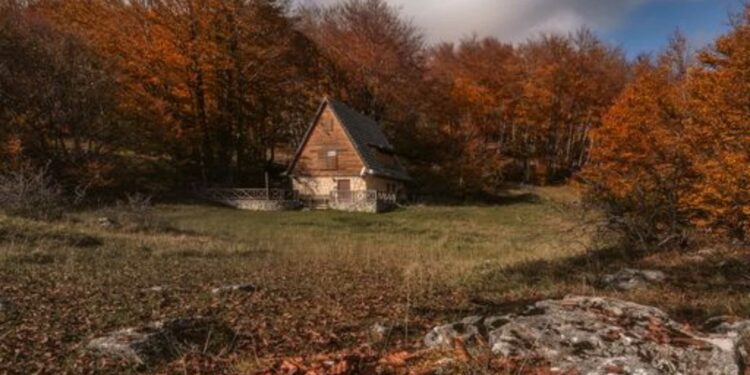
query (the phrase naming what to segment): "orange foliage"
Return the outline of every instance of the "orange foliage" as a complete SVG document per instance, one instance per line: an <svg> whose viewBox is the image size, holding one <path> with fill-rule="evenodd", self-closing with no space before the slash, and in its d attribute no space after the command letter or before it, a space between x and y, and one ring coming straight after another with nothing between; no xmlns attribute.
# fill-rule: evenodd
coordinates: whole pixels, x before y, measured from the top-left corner
<svg viewBox="0 0 750 375"><path fill-rule="evenodd" d="M730 33L718 39L715 45L699 54L698 63L691 68L684 38L675 38L670 48L664 52L655 66L645 62L638 67L636 77L606 116L603 127L595 132L595 146L592 152L592 160L582 176L589 184L589 190L593 198L606 204L616 217L624 218L628 228L642 240L652 240L679 233L693 226L710 232L745 237L750 230L750 105L750 7L744 17Z"/></svg>
<svg viewBox="0 0 750 375"><path fill-rule="evenodd" d="M584 164L588 156L590 130L598 127L602 116L624 85L628 67L620 50L606 45L586 30L568 36L546 35L515 47L492 39L468 39L456 46L447 43L433 49L429 65L431 77L446 94L436 99L444 109L434 120L442 124L456 148L452 168L466 186L459 187L493 193L506 180L544 183L558 181L570 176Z"/></svg>
<svg viewBox="0 0 750 375"><path fill-rule="evenodd" d="M690 211L690 219L702 228L726 231L738 236L750 235L750 6L741 18L736 20L733 30L718 39L713 47L699 54L700 65L692 72L690 79L690 107L693 113L693 124L689 136L696 182L686 193L686 204Z"/></svg>
<svg viewBox="0 0 750 375"><path fill-rule="evenodd" d="M427 48L419 30L384 0L346 0L323 8L305 8L292 18L288 1L193 0L43 0L0 7L0 39L14 51L0 80L0 88L11 93L0 98L0 119L14 127L0 130L0 156L7 166L12 159L27 159L69 167L70 178L100 185L111 185L115 159L156 160L190 182L247 186L264 180L264 173L283 169L277 155L289 154L302 135L322 93L338 97L380 122L419 181L417 185L442 194L468 195L497 194L506 181L544 183L565 181L589 163L581 177L589 183L591 197L606 206L645 242L692 226L742 236L750 230L750 65L750 11L736 20L733 30L700 54L692 66L684 39L678 37L656 61L645 59L628 65L622 52L584 29L569 35L544 35L517 45L477 38Z"/></svg>
<svg viewBox="0 0 750 375"><path fill-rule="evenodd" d="M307 116L319 98L315 53L308 42L292 29L292 20L286 16L287 8L280 2L269 0L248 2L211 0L143 1L115 2L104 0L84 1L52 2L43 9L50 18L84 36L105 56L116 63L120 110L144 125L139 151L158 155L167 154L179 165L195 166L193 171L205 182L231 183L248 176L249 172L273 162L275 147L289 143L290 138L302 132Z"/></svg>

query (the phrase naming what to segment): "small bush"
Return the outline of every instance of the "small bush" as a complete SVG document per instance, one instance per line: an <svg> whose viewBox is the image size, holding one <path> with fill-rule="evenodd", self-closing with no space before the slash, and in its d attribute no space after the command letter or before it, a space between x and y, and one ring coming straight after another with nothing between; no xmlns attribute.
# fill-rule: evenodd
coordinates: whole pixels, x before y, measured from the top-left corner
<svg viewBox="0 0 750 375"><path fill-rule="evenodd" d="M46 166L38 169L30 168L23 168L17 171L0 174L0 209L10 215L42 220L58 219L62 216L66 203L62 187L55 181L49 172L49 168Z"/></svg>
<svg viewBox="0 0 750 375"><path fill-rule="evenodd" d="M113 221L116 225L128 230L139 231L166 231L171 229L168 224L154 213L153 206L153 196L147 194L136 193L125 195L125 199L117 202L114 207L110 208L107 213L107 219Z"/></svg>

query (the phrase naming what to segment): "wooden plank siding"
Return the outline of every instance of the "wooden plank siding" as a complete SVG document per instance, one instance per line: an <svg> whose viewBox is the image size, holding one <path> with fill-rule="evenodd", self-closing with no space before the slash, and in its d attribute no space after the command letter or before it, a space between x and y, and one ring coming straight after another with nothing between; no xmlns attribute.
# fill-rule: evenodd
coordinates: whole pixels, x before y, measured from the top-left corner
<svg viewBox="0 0 750 375"><path fill-rule="evenodd" d="M363 168L364 164L338 120L327 106L314 125L307 142L303 147L299 158L292 171L292 175L301 175L313 177L326 177L359 176ZM337 164L335 169L329 168L330 162L326 159L329 151L337 151ZM325 125L330 123L330 127Z"/></svg>

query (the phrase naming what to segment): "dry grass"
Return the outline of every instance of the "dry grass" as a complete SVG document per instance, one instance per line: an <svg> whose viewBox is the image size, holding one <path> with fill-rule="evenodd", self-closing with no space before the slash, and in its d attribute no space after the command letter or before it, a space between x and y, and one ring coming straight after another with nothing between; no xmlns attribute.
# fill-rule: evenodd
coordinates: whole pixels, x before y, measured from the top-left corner
<svg viewBox="0 0 750 375"><path fill-rule="evenodd" d="M126 224L119 228L101 228L96 221L101 212L88 212L54 225L0 216L0 297L13 302L19 313L10 320L0 322L0 373L87 373L99 371L128 372L128 368L90 358L79 346L88 338L115 329L157 319L189 315L213 316L225 320L240 333L236 354L225 358L187 357L157 371L249 372L266 366L272 358L336 351L368 343L370 325L377 322L403 326L376 349L417 348L421 336L430 326L472 314L511 311L533 300L572 293L613 295L658 305L693 323L706 316L721 313L743 314L750 311L747 284L739 279L749 263L737 250L720 250L701 259L670 253L639 259L625 251L594 250L614 243L595 243L570 190L550 189L517 192L502 205L482 207L414 207L379 216L326 212L253 213L197 204L158 206L157 217L168 225L139 232ZM675 277L665 285L639 292L621 293L596 289L594 279L602 273L628 264L663 269ZM252 294L215 297L208 292L212 287L247 282L257 284L261 290ZM155 286L169 286L166 292L154 293L143 290Z"/></svg>

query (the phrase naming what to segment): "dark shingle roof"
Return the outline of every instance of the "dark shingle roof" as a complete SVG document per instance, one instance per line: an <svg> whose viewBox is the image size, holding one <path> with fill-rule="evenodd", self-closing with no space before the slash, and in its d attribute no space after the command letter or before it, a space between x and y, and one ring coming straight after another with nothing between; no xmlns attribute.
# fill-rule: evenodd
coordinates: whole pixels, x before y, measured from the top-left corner
<svg viewBox="0 0 750 375"><path fill-rule="evenodd" d="M385 136L379 124L372 119L354 110L342 103L332 99L328 99L329 106L344 128L361 157L369 173L374 175L402 180L409 180L411 179L397 159L394 166L389 166L385 165L378 160L376 153L380 150L389 153L395 152L393 147Z"/></svg>
<svg viewBox="0 0 750 375"><path fill-rule="evenodd" d="M377 150L388 153L394 153L394 149L385 136L379 124L372 119L350 108L344 104L332 99L326 99L321 106L318 117L327 104L341 124L366 167L368 174L389 178L408 181L412 179L397 159L394 166L387 166L380 162L376 156ZM295 158L290 166L291 171L304 146L306 139L310 134L317 119L312 124L301 145Z"/></svg>
<svg viewBox="0 0 750 375"><path fill-rule="evenodd" d="M377 149L389 153L394 153L394 149L384 134L379 124L372 119L359 113L340 102L329 98L328 102L331 109L342 125L349 136L353 144L362 158L364 163L370 174L403 180L411 180L401 164L397 160L395 166L388 166L381 163L376 156Z"/></svg>

